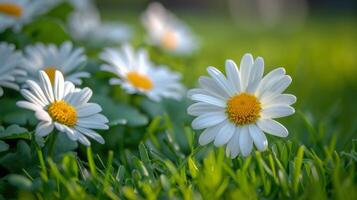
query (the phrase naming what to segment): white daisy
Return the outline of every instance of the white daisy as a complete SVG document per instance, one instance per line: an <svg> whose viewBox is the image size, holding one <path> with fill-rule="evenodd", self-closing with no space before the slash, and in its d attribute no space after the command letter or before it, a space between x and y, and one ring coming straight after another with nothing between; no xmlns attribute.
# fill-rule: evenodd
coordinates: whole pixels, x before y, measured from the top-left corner
<svg viewBox="0 0 357 200"><path fill-rule="evenodd" d="M88 102L92 95L91 89L87 88L81 89L75 88L71 82L65 81L61 72L59 71L55 71L55 80L53 85L45 71L40 71L39 74L40 80L39 84L32 80L28 80L27 83L29 90L25 89L21 89L21 93L27 101L21 101L17 102L17 106L34 111L36 118L40 121L36 128L36 135L43 137L51 133L54 128L63 133L66 133L69 138L74 141L78 141L84 145L89 146L91 142L85 137L87 136L103 144L104 140L99 134L91 129L108 129L107 125L108 121L106 117L100 113L103 109L97 104Z"/></svg>
<svg viewBox="0 0 357 200"><path fill-rule="evenodd" d="M1 41L0 46L0 96L4 95L3 94L3 88L1 87L5 87L10 88L15 90L19 90L19 86L16 82L19 77L27 75L25 71L20 69L19 66L22 59L22 55L21 52L15 50L15 46L13 44L9 44Z"/></svg>
<svg viewBox="0 0 357 200"><path fill-rule="evenodd" d="M183 87L179 82L181 77L180 74L173 72L166 68L161 66L159 67L154 67L150 61L145 50L141 49L135 53L132 47L128 45L125 45L119 50L108 48L103 52L101 53L100 58L108 63L101 66L101 70L115 74L118 78L113 78L108 82L112 85L118 84L130 94L137 93L143 94L155 101L160 101L162 97L169 98L180 99L182 95Z"/></svg>
<svg viewBox="0 0 357 200"><path fill-rule="evenodd" d="M86 4L83 7L77 6L81 7L71 14L68 21L70 33L74 39L95 45L108 45L119 44L129 40L132 34L131 29L127 26L121 23L117 22L116 23L112 22L104 23L101 21L99 12L94 5Z"/></svg>
<svg viewBox="0 0 357 200"><path fill-rule="evenodd" d="M38 73L41 69L46 72L50 78L51 82L54 83L54 76L56 70L60 71L64 74L66 81L69 81L79 86L82 82L81 78L87 78L91 75L87 72L78 72L78 68L82 66L85 62L87 58L84 54L84 48L74 48L71 42L64 42L59 48L53 44L45 45L41 43L31 46L27 46L24 51L24 61L22 67L27 71L29 76L27 79L38 80Z"/></svg>
<svg viewBox="0 0 357 200"><path fill-rule="evenodd" d="M23 25L28 23L32 21L34 17L46 12L54 6L59 0L0 0L0 33L6 29L12 27L15 31L19 31Z"/></svg>
<svg viewBox="0 0 357 200"><path fill-rule="evenodd" d="M142 17L142 22L147 31L148 35L148 42L165 50L172 53L181 54L189 54L196 50L198 46L197 38L193 34L186 24L185 24L175 16L167 10L159 3L155 2L150 4L147 9L144 13Z"/></svg>
<svg viewBox="0 0 357 200"><path fill-rule="evenodd" d="M284 137L288 136L288 130L281 124L273 119L291 115L296 111L290 105L296 102L296 96L289 94L281 94L290 84L292 80L290 76L286 75L284 68L278 68L270 72L263 78L264 64L263 58L259 57L254 61L251 54L247 54L243 56L240 65L240 70L232 60L226 60L226 78L220 71L213 67L208 67L207 71L211 77L200 77L199 81L201 88L198 88L190 90L188 96L197 103L192 104L188 109L189 115L197 116L193 121L191 126L195 129L205 129L199 137L199 144L205 145L213 141L216 146L221 146L226 144L226 154L234 159L240 152L243 156L249 155L253 147L253 142L259 151L263 151L267 148L268 144L267 138L263 132L280 137Z"/></svg>

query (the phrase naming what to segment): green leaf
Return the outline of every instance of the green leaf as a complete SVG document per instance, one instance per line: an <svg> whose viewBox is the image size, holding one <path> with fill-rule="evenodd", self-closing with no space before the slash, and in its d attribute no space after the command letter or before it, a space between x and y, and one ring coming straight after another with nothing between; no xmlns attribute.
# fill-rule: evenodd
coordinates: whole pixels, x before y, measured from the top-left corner
<svg viewBox="0 0 357 200"><path fill-rule="evenodd" d="M16 150L14 153L8 153L1 158L0 161L0 165L10 171L17 172L21 170L23 168L34 167L36 167L32 165L33 159L31 154L31 150L29 146L25 141L21 140L20 139L17 143Z"/></svg>
<svg viewBox="0 0 357 200"><path fill-rule="evenodd" d="M7 177L7 181L8 179L9 183L18 188L23 190L30 191L32 190L32 181L27 178L21 175L16 174L12 174L8 176Z"/></svg>
<svg viewBox="0 0 357 200"><path fill-rule="evenodd" d="M3 141L0 140L0 152L7 151L9 149L9 145Z"/></svg>
<svg viewBox="0 0 357 200"><path fill-rule="evenodd" d="M27 129L19 126L19 125L14 124L9 126L5 129L6 130L0 131L0 138L5 139L12 139L19 138L23 138L25 137L21 134L25 134L29 136L28 131Z"/></svg>
<svg viewBox="0 0 357 200"><path fill-rule="evenodd" d="M293 188L295 193L299 192L298 191L298 184L301 176L301 172L302 164L304 153L304 146L300 146L299 151L298 149L297 155L294 162L294 166L293 183Z"/></svg>
<svg viewBox="0 0 357 200"><path fill-rule="evenodd" d="M198 176L199 170L196 165L194 161L191 156L188 158L188 165L190 173L193 178L196 178Z"/></svg>
<svg viewBox="0 0 357 200"><path fill-rule="evenodd" d="M6 123L13 124L25 125L28 124L32 125L36 125L37 121L38 120L34 117L34 113L30 112L32 111L23 110L22 111L18 111L7 114L4 118L4 120Z"/></svg>
<svg viewBox="0 0 357 200"><path fill-rule="evenodd" d="M65 32L64 26L59 21L49 17L43 17L38 19L32 23L28 25L23 28L23 32L24 32L32 37L33 41L33 42L54 43L58 45L59 45L65 41L66 41L71 39L69 35Z"/></svg>

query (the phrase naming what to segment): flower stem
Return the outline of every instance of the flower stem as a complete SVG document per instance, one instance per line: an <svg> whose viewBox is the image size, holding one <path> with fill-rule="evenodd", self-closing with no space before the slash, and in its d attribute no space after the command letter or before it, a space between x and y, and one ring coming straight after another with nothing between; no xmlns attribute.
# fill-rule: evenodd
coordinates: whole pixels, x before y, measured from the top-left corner
<svg viewBox="0 0 357 200"><path fill-rule="evenodd" d="M51 134L50 133L48 147L48 151L47 156L52 157L53 157L54 148L55 146L55 142L58 134L59 133L55 132Z"/></svg>

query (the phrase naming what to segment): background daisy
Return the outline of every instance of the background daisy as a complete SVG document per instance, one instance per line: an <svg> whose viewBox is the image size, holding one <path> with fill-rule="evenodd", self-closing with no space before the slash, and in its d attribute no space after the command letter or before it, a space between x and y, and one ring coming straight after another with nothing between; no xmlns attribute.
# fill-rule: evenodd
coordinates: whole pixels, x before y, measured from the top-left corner
<svg viewBox="0 0 357 200"><path fill-rule="evenodd" d="M59 2L58 0L0 0L0 32L1 32L8 28L12 28L16 31L19 31L23 25L28 23L32 21L34 17L46 12Z"/></svg>
<svg viewBox="0 0 357 200"><path fill-rule="evenodd" d="M106 49L101 53L100 58L104 61L108 63L101 66L101 70L115 74L118 77L110 79L109 83L112 85L118 84L130 94L137 93L143 94L155 101L159 101L162 97L169 98L180 99L182 95L183 87L179 82L181 77L180 74L173 72L164 67L154 67L148 57L147 53L143 48L134 53L134 49L130 45L125 45L120 49L112 49L110 48Z"/></svg>
<svg viewBox="0 0 357 200"><path fill-rule="evenodd" d="M20 65L22 60L22 56L21 52L15 50L15 46L13 44L9 44L1 41L0 46L0 96L4 95L3 94L3 87L11 88L12 89L19 90L19 86L16 82L19 77L27 75L25 71L19 68L19 64Z"/></svg>
<svg viewBox="0 0 357 200"><path fill-rule="evenodd" d="M22 65L23 69L28 72L28 79L38 80L38 72L43 69L48 75L52 83L54 83L54 75L56 70L61 71L65 77L65 80L70 81L76 85L80 85L82 82L81 78L87 78L91 75L87 72L78 72L78 68L82 66L86 60L86 56L84 54L84 48L74 48L72 42L64 42L59 48L53 44L45 45L41 43L35 44L37 45L27 46L24 51L24 61Z"/></svg>
<svg viewBox="0 0 357 200"><path fill-rule="evenodd" d="M104 140L99 134L91 129L106 129L110 128L105 124L109 122L106 117L100 113L103 109L97 104L88 102L93 94L90 88L76 89L72 83L64 80L62 73L58 71L55 71L55 80L53 84L51 83L50 78L45 71L40 71L39 75L40 79L39 84L31 80L26 81L30 89L21 89L21 93L27 101L21 101L17 102L17 106L34 111L37 119L40 120L36 128L36 134L41 137L46 136L52 132L54 128L61 132L66 134L72 141L78 141L86 146L90 145L90 141L85 136L89 137L103 144Z"/></svg>
<svg viewBox="0 0 357 200"><path fill-rule="evenodd" d="M148 35L147 39L150 44L157 46L169 52L180 54L189 54L196 50L198 46L197 38L193 34L186 24L185 24L175 16L167 10L159 3L155 2L150 4L147 9L144 13L141 19L144 26L146 30Z"/></svg>
<svg viewBox="0 0 357 200"><path fill-rule="evenodd" d="M240 153L244 156L249 155L253 147L253 142L259 151L263 151L267 148L268 144L267 138L263 132L280 137L286 137L289 131L281 124L273 119L291 115L296 111L290 105L296 102L296 98L294 95L281 93L290 85L291 81L290 76L286 75L284 68L278 68L272 71L263 77L264 65L263 59L259 57L254 61L251 54L245 54L241 61L240 70L232 60L226 60L226 78L220 71L213 67L206 69L211 77L201 77L199 81L201 88L193 89L189 91L189 97L198 103L192 104L188 109L189 115L197 116L193 121L191 126L195 129L205 129L200 136L199 141L200 145L205 145L213 141L216 146L226 145L226 154L233 158Z"/></svg>
<svg viewBox="0 0 357 200"><path fill-rule="evenodd" d="M95 5L88 1L84 1L81 3L74 1L73 4L76 9L70 16L68 20L69 27L70 33L74 39L86 42L95 45L111 45L121 43L127 41L131 38L132 32L128 26L118 22L114 22L104 23L101 21L100 14Z"/></svg>

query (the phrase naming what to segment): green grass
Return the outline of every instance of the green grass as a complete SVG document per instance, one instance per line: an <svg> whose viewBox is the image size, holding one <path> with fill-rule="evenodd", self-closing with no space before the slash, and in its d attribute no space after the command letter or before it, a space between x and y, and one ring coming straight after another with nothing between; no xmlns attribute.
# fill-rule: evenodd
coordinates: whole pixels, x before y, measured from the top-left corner
<svg viewBox="0 0 357 200"><path fill-rule="evenodd" d="M202 46L200 51L188 58L174 57L163 53L158 49L149 48L150 55L155 62L167 64L171 68L183 73L183 81L187 87L194 87L199 76L206 75L205 68L210 65L223 69L225 59L230 58L238 62L244 53L251 52L255 56L261 56L265 59L266 71L282 65L293 78L293 83L287 92L295 94L298 98L296 114L280 121L289 129L290 134L287 140L268 136L269 148L266 152L254 152L247 158L239 157L233 160L226 157L223 148L216 148L211 145L202 147L198 145L199 131L193 131L190 127L191 118L186 115L188 100L178 102L167 100L158 105L139 96L129 96L118 87L108 88L106 74L96 72L100 63L96 55L101 49L86 49L91 58L86 68L94 77L84 83L93 89L95 94L93 100L103 106L103 112L110 120L111 127L109 131L101 132L107 143L103 145L94 143L90 149L69 141L63 134L59 134L54 142L50 143L51 138L40 139L35 136L33 131L36 123L32 113L16 108L15 101L20 98L18 93L8 90L0 100L0 198L11 199L277 199L357 199L357 186L356 163L357 159L356 124L357 72L356 21L352 18L310 18L301 29L291 31L286 27L280 29L248 31L233 25L233 21L221 16L183 16L200 37ZM1 35L5 40L15 42L19 48L37 41L60 43L69 38L64 30L62 20L51 20L59 14L58 9L34 24L27 26L22 33L14 34L10 32ZM114 18L108 13L109 18L115 19L120 18L132 23L137 31L133 41L136 46L143 46L143 36L136 15L125 15ZM48 37L47 29L54 30L55 36Z"/></svg>

